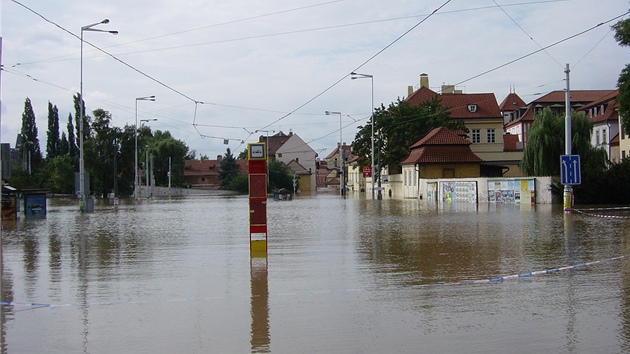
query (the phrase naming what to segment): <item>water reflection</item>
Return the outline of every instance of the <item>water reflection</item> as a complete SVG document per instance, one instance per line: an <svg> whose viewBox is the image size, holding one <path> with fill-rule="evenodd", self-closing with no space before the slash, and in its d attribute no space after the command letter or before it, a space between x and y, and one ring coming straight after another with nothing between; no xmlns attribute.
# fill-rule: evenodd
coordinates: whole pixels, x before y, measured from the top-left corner
<svg viewBox="0 0 630 354"><path fill-rule="evenodd" d="M250 262L251 272L251 345L252 353L270 353L270 347L269 309L268 272L268 262L266 252L261 252L257 253L252 253Z"/></svg>
<svg viewBox="0 0 630 354"><path fill-rule="evenodd" d="M331 195L268 203L269 255L260 257L249 254L247 198L188 198L134 202L124 201L117 207L101 204L93 214L78 214L75 201L51 200L46 219L3 224L2 301L53 303L49 308L2 307L0 311L2 352L46 352L55 347L64 352L409 352L504 352L506 348L519 352L620 352L630 350L630 320L627 259L540 276L483 285L444 285L594 261L630 253L627 240L630 224L627 220L606 220L578 215L563 216L562 206L479 204L431 205L414 201L343 199Z"/></svg>

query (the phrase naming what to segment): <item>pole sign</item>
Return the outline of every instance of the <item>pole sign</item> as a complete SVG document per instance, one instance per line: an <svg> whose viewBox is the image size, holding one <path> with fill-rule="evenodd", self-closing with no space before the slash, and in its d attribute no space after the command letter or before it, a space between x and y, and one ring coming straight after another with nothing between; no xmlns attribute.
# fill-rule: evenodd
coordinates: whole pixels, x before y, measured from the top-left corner
<svg viewBox="0 0 630 354"><path fill-rule="evenodd" d="M248 172L249 194L249 212L250 234L250 253L267 252L267 216L266 212L267 202L267 156L265 143L248 143Z"/></svg>
<svg viewBox="0 0 630 354"><path fill-rule="evenodd" d="M364 178L367 178L372 176L371 166L367 166L367 165L362 167L362 173Z"/></svg>
<svg viewBox="0 0 630 354"><path fill-rule="evenodd" d="M581 184L581 178L580 155L561 155L561 185L577 185Z"/></svg>

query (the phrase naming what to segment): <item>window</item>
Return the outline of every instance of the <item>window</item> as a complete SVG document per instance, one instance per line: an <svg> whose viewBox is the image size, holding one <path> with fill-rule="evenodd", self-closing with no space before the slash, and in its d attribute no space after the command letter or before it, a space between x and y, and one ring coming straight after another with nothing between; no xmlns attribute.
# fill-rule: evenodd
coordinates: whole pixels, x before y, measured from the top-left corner
<svg viewBox="0 0 630 354"><path fill-rule="evenodd" d="M600 144L600 131L596 131L595 133L596 139L596 146L599 146Z"/></svg>
<svg viewBox="0 0 630 354"><path fill-rule="evenodd" d="M608 141L606 134L606 129L603 129L602 132L602 143L607 145Z"/></svg>
<svg viewBox="0 0 630 354"><path fill-rule="evenodd" d="M472 129L471 134L471 139L472 143L476 144L480 143L480 130L478 129Z"/></svg>
<svg viewBox="0 0 630 354"><path fill-rule="evenodd" d="M626 157L626 151L622 150L622 159L625 159Z"/></svg>
<svg viewBox="0 0 630 354"><path fill-rule="evenodd" d="M487 143L495 143L496 141L495 133L495 129L487 129Z"/></svg>

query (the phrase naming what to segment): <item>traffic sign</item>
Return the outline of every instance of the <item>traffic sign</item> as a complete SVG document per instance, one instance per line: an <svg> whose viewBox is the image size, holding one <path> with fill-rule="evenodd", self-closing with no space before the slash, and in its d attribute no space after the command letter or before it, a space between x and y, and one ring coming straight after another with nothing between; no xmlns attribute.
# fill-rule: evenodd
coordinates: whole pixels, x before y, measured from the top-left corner
<svg viewBox="0 0 630 354"><path fill-rule="evenodd" d="M561 155L561 185L577 185L581 184L580 155Z"/></svg>

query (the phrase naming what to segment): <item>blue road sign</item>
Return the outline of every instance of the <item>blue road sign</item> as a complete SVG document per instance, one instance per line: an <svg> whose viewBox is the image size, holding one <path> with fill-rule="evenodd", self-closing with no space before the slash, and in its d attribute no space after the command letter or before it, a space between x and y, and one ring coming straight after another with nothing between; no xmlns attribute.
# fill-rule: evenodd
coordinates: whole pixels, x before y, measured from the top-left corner
<svg viewBox="0 0 630 354"><path fill-rule="evenodd" d="M580 155L561 155L561 185L577 185L581 184Z"/></svg>

